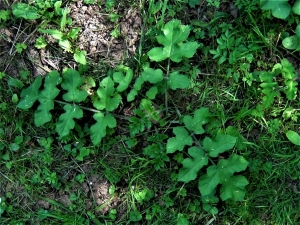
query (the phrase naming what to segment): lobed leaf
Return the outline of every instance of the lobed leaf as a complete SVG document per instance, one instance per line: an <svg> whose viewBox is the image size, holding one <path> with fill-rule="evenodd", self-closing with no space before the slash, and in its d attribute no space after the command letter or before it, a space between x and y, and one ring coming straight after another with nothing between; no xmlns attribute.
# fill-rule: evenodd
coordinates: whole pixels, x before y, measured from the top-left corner
<svg viewBox="0 0 300 225"><path fill-rule="evenodd" d="M39 108L38 106L37 110L34 115L34 119L36 126L40 126L48 122L52 119L52 116L50 112L54 107L54 101L55 97L57 97L60 91L56 86L61 83L62 80L59 73L55 70L51 72L45 77L45 81L44 88L40 93L38 100L40 103Z"/></svg>
<svg viewBox="0 0 300 225"><path fill-rule="evenodd" d="M179 74L179 72L172 72L169 77L168 82L167 82L169 87L173 90L180 89L184 89L190 86L190 80L187 76Z"/></svg>
<svg viewBox="0 0 300 225"><path fill-rule="evenodd" d="M246 194L245 187L245 186L249 184L249 183L245 177L240 175L236 176L231 177L224 182L223 183L220 190L220 196L223 201L225 201L229 199L231 199L234 201L240 201L244 200L245 192Z"/></svg>
<svg viewBox="0 0 300 225"><path fill-rule="evenodd" d="M142 76L144 80L149 82L153 84L160 82L163 80L163 74L162 70L158 69L155 70L151 68L147 68L142 72Z"/></svg>
<svg viewBox="0 0 300 225"><path fill-rule="evenodd" d="M99 95L100 100L96 100L94 103L94 105L98 110L102 110L105 109L108 111L112 111L118 107L118 106L121 101L121 96L115 92L114 83L112 79L113 78L107 77L100 82L100 86L97 91L98 97Z"/></svg>
<svg viewBox="0 0 300 225"><path fill-rule="evenodd" d="M197 176L198 171L204 166L208 164L208 157L206 153L203 149L196 147L190 147L188 151L189 155L193 157L192 159L188 158L183 160L182 162L183 168L179 170L178 179L179 181L188 182L195 179Z"/></svg>
<svg viewBox="0 0 300 225"><path fill-rule="evenodd" d="M116 127L116 120L112 114L108 114L104 115L103 113L99 112L100 113L96 113L93 117L97 122L93 125L92 125L90 129L91 135L92 144L97 145L101 142L102 138L106 136L106 129L107 127L112 128Z"/></svg>
<svg viewBox="0 0 300 225"><path fill-rule="evenodd" d="M291 6L289 5L288 0L276 0L278 1L270 0L261 0L261 9L264 10L271 10L274 17L282 19L286 19L289 15L291 10Z"/></svg>
<svg viewBox="0 0 300 225"><path fill-rule="evenodd" d="M210 157L217 157L219 154L229 150L233 148L236 142L237 138L226 134L217 134L215 139L213 140L207 137L203 140L203 146L204 148L208 153Z"/></svg>
<svg viewBox="0 0 300 225"><path fill-rule="evenodd" d="M127 89L133 78L133 71L130 69L128 69L125 76L123 74L120 70L120 72L115 72L113 75L113 80L117 83L119 84L116 91L121 92Z"/></svg>
<svg viewBox="0 0 300 225"><path fill-rule="evenodd" d="M232 154L227 160L225 159L220 160L217 165L213 165L209 167L208 166L207 172L205 175L201 176L199 180L198 187L200 191L203 196L211 194L214 191L218 184L222 184L228 180L235 172L240 172L246 169L248 164L248 162L241 156L235 155L237 154Z"/></svg>
<svg viewBox="0 0 300 225"><path fill-rule="evenodd" d="M193 144L193 140L186 129L182 127L175 127L174 129L173 127L173 132L175 135L175 137L168 139L167 146L167 153L172 153L178 150L182 151L185 146L187 145L191 146Z"/></svg>
<svg viewBox="0 0 300 225"><path fill-rule="evenodd" d="M79 106L75 105L67 104L63 107L66 113L61 114L57 123L56 124L56 132L59 134L60 138L67 136L70 132L70 130L74 128L75 125L74 118L79 119L83 117L83 113L82 109Z"/></svg>
<svg viewBox="0 0 300 225"><path fill-rule="evenodd" d="M28 109L32 107L32 106L38 98L39 96L39 88L41 87L42 81L42 77L38 76L35 80L29 87L23 90L22 89L21 96L20 94L21 99L17 106L18 108L23 109Z"/></svg>
<svg viewBox="0 0 300 225"><path fill-rule="evenodd" d="M69 91L62 96L65 101L74 102L81 102L85 100L88 95L88 93L84 90L79 90L79 87L83 84L84 80L85 79L81 77L78 71L71 69L69 69L63 73L63 81L61 85L64 90Z"/></svg>
<svg viewBox="0 0 300 225"><path fill-rule="evenodd" d="M187 115L189 116L184 116L183 121L187 129L195 133L196 134L202 134L205 132L203 128L203 125L207 123L210 116L210 113L208 109L203 107L194 111L194 117Z"/></svg>
<svg viewBox="0 0 300 225"><path fill-rule="evenodd" d="M189 58L193 56L200 45L196 42L192 42L182 43L182 42L187 40L190 32L190 27L188 26L181 25L181 21L173 19L166 24L162 30L162 34L158 36L156 41L165 47L157 47L152 49L147 53L151 60L158 62L164 60L168 58L175 62L180 62L183 57Z"/></svg>

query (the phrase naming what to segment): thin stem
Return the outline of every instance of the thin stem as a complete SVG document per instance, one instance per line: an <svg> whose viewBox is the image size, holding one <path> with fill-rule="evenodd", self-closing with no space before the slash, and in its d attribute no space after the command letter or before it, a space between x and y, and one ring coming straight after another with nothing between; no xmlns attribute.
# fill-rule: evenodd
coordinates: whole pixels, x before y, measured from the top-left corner
<svg viewBox="0 0 300 225"><path fill-rule="evenodd" d="M167 72L165 82L165 101L166 115L168 115L168 81L169 77L170 65L170 58L168 59Z"/></svg>
<svg viewBox="0 0 300 225"><path fill-rule="evenodd" d="M86 107L82 106L76 104L79 108L89 111L96 113L103 113L102 111ZM110 112L110 115L111 113L114 117L122 119L128 120L129 118L125 116L123 116L116 114ZM53 100L56 102L62 104L72 104L70 103L57 100Z"/></svg>

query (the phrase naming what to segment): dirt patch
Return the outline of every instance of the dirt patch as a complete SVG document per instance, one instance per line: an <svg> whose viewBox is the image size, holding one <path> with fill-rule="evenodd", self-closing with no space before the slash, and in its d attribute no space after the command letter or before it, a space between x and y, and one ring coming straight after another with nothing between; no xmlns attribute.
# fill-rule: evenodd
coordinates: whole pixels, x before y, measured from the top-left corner
<svg viewBox="0 0 300 225"><path fill-rule="evenodd" d="M70 5L71 12L70 15L73 21L73 27L80 27L81 31L78 38L78 45L80 50L85 50L89 58L95 61L105 58L106 61L109 60L111 65L119 64L123 60L132 56L136 51L139 40L139 34L142 22L140 14L136 9L119 10L117 14L122 16L114 23L110 21L109 14L105 13L101 6L97 5L84 5L82 0L80 0ZM119 37L113 37L110 33L114 30L119 31Z"/></svg>

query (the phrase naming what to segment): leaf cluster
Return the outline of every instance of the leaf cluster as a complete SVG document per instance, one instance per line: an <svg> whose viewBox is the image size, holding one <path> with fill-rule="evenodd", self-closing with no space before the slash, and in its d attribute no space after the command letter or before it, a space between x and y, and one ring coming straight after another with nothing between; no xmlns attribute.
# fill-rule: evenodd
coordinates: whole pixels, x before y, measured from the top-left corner
<svg viewBox="0 0 300 225"><path fill-rule="evenodd" d="M205 130L203 126L209 123L211 118L211 114L207 108L201 108L194 111L194 116L183 116L183 122L186 127L177 127L173 128L174 137L168 139L167 144L167 152L168 154L184 150L186 146L192 146L188 148L189 158L185 158L182 162L182 167L179 171L178 180L186 183L196 179L199 172L202 174L198 181L198 187L203 199L203 203L205 204L218 202L214 196L218 185L221 185L220 192L220 196L223 201L230 199L237 201L243 200L245 193L245 187L248 183L247 179L241 175L235 175L233 174L243 171L247 168L248 162L243 157L232 153L228 159L222 159L218 161L217 165L213 164L209 166L209 162L214 162L223 152L228 152L236 145L237 137L226 134L218 133L213 139L206 137L201 141L197 139L195 135L205 134ZM217 213L216 208L212 208L208 205L204 205L204 209L212 213ZM206 166L206 173L201 172L199 171ZM207 197L215 199L207 201ZM193 145L195 141L197 145Z"/></svg>
<svg viewBox="0 0 300 225"><path fill-rule="evenodd" d="M85 101L89 95L88 91L83 87L90 86L85 83L90 82L89 79L85 79L80 75L78 71L69 68L60 75L57 71L53 71L47 74L44 78L38 76L32 84L21 92L21 99L17 106L20 109L26 110L32 107L37 100L40 104L34 114L34 121L36 126L41 126L53 120L51 111L57 109L57 105L63 105L64 112L60 115L58 120L54 122L56 126L56 131L61 139L68 136L76 124L76 120L83 118L83 108L97 113L92 116L96 122L90 128L90 134L92 143L96 145L100 143L103 137L105 137L107 128L116 128L116 119L110 112L116 109L121 102L122 98L118 91L126 90L132 78L132 72L129 68L128 71L129 77L124 77L120 71L116 72L113 77L114 77L115 81L110 77L104 78L100 83L95 95L92 99L95 109L86 108L81 106ZM60 96L62 96L62 101L56 99ZM117 82L119 84L116 89L114 86ZM43 83L43 89L41 89Z"/></svg>

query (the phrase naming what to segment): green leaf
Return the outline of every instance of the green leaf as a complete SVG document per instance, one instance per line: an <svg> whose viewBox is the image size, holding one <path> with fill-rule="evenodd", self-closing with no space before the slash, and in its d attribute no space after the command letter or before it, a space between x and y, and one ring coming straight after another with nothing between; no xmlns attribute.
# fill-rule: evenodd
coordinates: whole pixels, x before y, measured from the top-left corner
<svg viewBox="0 0 300 225"><path fill-rule="evenodd" d="M72 39L75 40L78 38L78 35L80 31L80 28L73 28L68 32L67 36Z"/></svg>
<svg viewBox="0 0 300 225"><path fill-rule="evenodd" d="M140 212L136 210L131 212L130 211L129 217L130 221L135 222L140 221L142 218L142 216Z"/></svg>
<svg viewBox="0 0 300 225"><path fill-rule="evenodd" d="M74 60L79 63L83 65L86 65L86 59L85 54L86 56L86 51L76 51L76 53L74 55Z"/></svg>
<svg viewBox="0 0 300 225"><path fill-rule="evenodd" d="M116 92L122 92L127 89L133 78L133 71L130 69L128 69L125 76L123 74L121 71L117 72L116 71L113 75L113 81L119 84L116 90L118 91Z"/></svg>
<svg viewBox="0 0 300 225"><path fill-rule="evenodd" d="M218 162L217 166L215 165L210 166L207 170L207 174L201 176L199 180L198 187L200 191L202 196L208 195L212 193L214 191L218 184L221 184L225 182L236 172L240 172L246 169L248 164L248 162L241 156L235 155L237 154L233 154L226 160L227 159L222 159Z"/></svg>
<svg viewBox="0 0 300 225"><path fill-rule="evenodd" d="M286 49L293 50L300 48L300 37L298 37L295 35L292 36L284 38L284 40L282 42L283 45Z"/></svg>
<svg viewBox="0 0 300 225"><path fill-rule="evenodd" d="M12 151L18 151L20 148L19 144L15 143L11 143L9 146L9 149Z"/></svg>
<svg viewBox="0 0 300 225"><path fill-rule="evenodd" d="M187 76L179 74L179 72L174 72L172 73L171 73L168 79L168 86L173 90L179 89L183 89L189 87L190 83L190 79Z"/></svg>
<svg viewBox="0 0 300 225"><path fill-rule="evenodd" d="M245 150L247 146L247 145L244 143L248 141L240 134L240 133L237 128L236 128L232 126L228 126L226 129L226 133L237 138L236 147L239 150Z"/></svg>
<svg viewBox="0 0 300 225"><path fill-rule="evenodd" d="M296 36L299 38L300 38L300 23L299 23L296 28L295 31ZM300 0L299 0L299 1L300 1Z"/></svg>
<svg viewBox="0 0 300 225"><path fill-rule="evenodd" d="M86 156L89 156L90 152L91 151L87 148L84 147L80 148L80 152L78 156L76 158L77 160L82 161L84 160L82 159Z"/></svg>
<svg viewBox="0 0 300 225"><path fill-rule="evenodd" d="M218 209L216 207L209 204L204 203L203 205L203 209L208 212L212 214L213 215L217 215L218 213Z"/></svg>
<svg viewBox="0 0 300 225"><path fill-rule="evenodd" d="M289 140L289 141L298 146L300 146L300 138L299 134L291 130L289 130L286 134L286 135Z"/></svg>
<svg viewBox="0 0 300 225"><path fill-rule="evenodd" d="M295 69L293 65L286 59L285 58L281 60L281 64L282 66L281 71L283 76L285 80L289 80L294 79L297 77L297 74L295 73Z"/></svg>
<svg viewBox="0 0 300 225"><path fill-rule="evenodd" d="M10 77L9 77L8 81L8 85L12 87L21 88L24 86L23 82L20 80L16 78Z"/></svg>
<svg viewBox="0 0 300 225"><path fill-rule="evenodd" d="M248 185L249 182L247 180L244 176L238 175L240 176L235 176L231 177L223 182L223 183L220 190L220 196L223 201L225 201L229 199L231 199L235 201L240 201L244 200L244 197L246 192L245 190L245 186Z"/></svg>
<svg viewBox="0 0 300 225"><path fill-rule="evenodd" d="M60 115L59 120L56 124L56 132L59 134L60 138L67 136L69 134L71 129L73 129L75 125L74 118L79 119L83 117L83 113L82 109L78 106L74 104L73 105L67 104L63 107L65 111L66 112Z"/></svg>
<svg viewBox="0 0 300 225"><path fill-rule="evenodd" d="M189 5L191 8L195 8L195 6L199 4L199 0L189 0Z"/></svg>
<svg viewBox="0 0 300 225"><path fill-rule="evenodd" d="M117 108L119 104L121 101L121 96L115 92L114 84L113 80L109 77L105 77L100 83L100 86L97 91L98 97L99 95L100 100L96 100L94 103L94 105L98 110L102 110L105 109L108 111L112 111Z"/></svg>
<svg viewBox="0 0 300 225"><path fill-rule="evenodd" d="M162 70L158 69L155 70L151 68L147 68L142 72L142 76L144 80L149 82L153 84L160 82L163 80L163 74Z"/></svg>
<svg viewBox="0 0 300 225"><path fill-rule="evenodd" d="M116 120L112 114L108 114L104 115L102 112L94 114L93 118L97 121L94 125L93 124L90 129L91 135L92 144L97 145L101 142L102 138L106 136L106 129L107 127L112 128L116 127Z"/></svg>
<svg viewBox="0 0 300 225"><path fill-rule="evenodd" d="M187 218L183 217L183 214L182 216L178 218L177 225L189 225L189 220Z"/></svg>
<svg viewBox="0 0 300 225"><path fill-rule="evenodd" d="M62 32L54 29L40 29L42 28L38 29L38 31L46 34L50 34L54 39L58 40L62 40L64 35Z"/></svg>
<svg viewBox="0 0 300 225"><path fill-rule="evenodd" d="M64 40L59 40L58 43L60 47L69 52L72 52L72 46L69 40L63 39Z"/></svg>
<svg viewBox="0 0 300 225"><path fill-rule="evenodd" d="M38 99L39 95L39 89L42 83L42 77L37 77L33 83L27 88L21 91L21 101L18 103L17 107L21 109L29 109L35 102Z"/></svg>
<svg viewBox="0 0 300 225"><path fill-rule="evenodd" d="M262 72L259 76L262 82L264 82L259 85L264 89L262 89L262 93L266 94L263 97L263 104L264 108L269 108L272 104L274 102L274 98L277 96L279 96L279 93L276 89L278 85L276 81L274 81L274 79L275 75L273 73L269 72Z"/></svg>
<svg viewBox="0 0 300 225"><path fill-rule="evenodd" d="M164 60L168 58L175 62L180 62L183 57L190 58L194 55L197 49L200 45L196 42L192 42L182 43L188 39L190 31L190 26L181 25L181 21L173 19L166 24L162 30L162 34L158 36L156 41L165 47L159 47L153 48L147 53L151 60L158 62Z"/></svg>
<svg viewBox="0 0 300 225"><path fill-rule="evenodd" d="M30 20L34 20L39 18L40 16L38 12L37 8L34 7L29 5L29 4L22 3L12 4L12 11L15 16L19 18L22 18Z"/></svg>
<svg viewBox="0 0 300 225"><path fill-rule="evenodd" d="M47 45L47 43L45 39L41 36L37 38L34 46L39 49L42 49L46 47Z"/></svg>
<svg viewBox="0 0 300 225"><path fill-rule="evenodd" d="M132 89L128 94L127 97L127 101L130 102L134 100L135 98L136 95L137 97L138 91L136 89Z"/></svg>
<svg viewBox="0 0 300 225"><path fill-rule="evenodd" d="M297 15L300 15L300 0L296 0L296 1L293 6L292 8L293 12Z"/></svg>
<svg viewBox="0 0 300 225"><path fill-rule="evenodd" d="M202 134L205 132L202 126L208 122L208 119L210 116L211 115L208 109L203 107L194 112L194 117L187 115L189 116L184 116L183 121L187 129L195 133L196 134Z"/></svg>
<svg viewBox="0 0 300 225"><path fill-rule="evenodd" d="M203 146L204 148L208 153L210 157L217 157L219 154L229 150L233 148L236 142L237 138L226 134L217 134L216 138L213 140L207 137L203 140Z"/></svg>
<svg viewBox="0 0 300 225"><path fill-rule="evenodd" d="M51 116L50 110L54 109L54 102L55 96L56 98L60 91L56 86L61 83L62 80L59 73L57 71L53 71L49 73L48 74L45 78L44 90L41 91L38 100L40 103L39 108L38 106L37 110L34 115L35 124L36 126L40 126L48 122L52 119L52 114Z"/></svg>
<svg viewBox="0 0 300 225"><path fill-rule="evenodd" d="M282 19L286 19L289 15L291 10L291 6L289 5L288 0L275 0L277 1L271 0L261 0L261 9L264 10L271 10L274 17Z"/></svg>
<svg viewBox="0 0 300 225"><path fill-rule="evenodd" d="M146 93L146 95L148 98L153 100L154 98L155 100L155 96L156 96L158 92L158 88L156 86L152 86Z"/></svg>
<svg viewBox="0 0 300 225"><path fill-rule="evenodd" d="M62 96L65 101L74 102L81 102L85 100L88 95L88 93L84 90L79 90L78 88L83 84L84 80L84 78L80 77L80 75L77 70L69 69L63 73L63 81L61 85L64 90L69 91Z"/></svg>
<svg viewBox="0 0 300 225"><path fill-rule="evenodd" d="M127 101L129 101L129 102L134 100L136 95L137 95L139 90L141 90L141 88L144 82L145 82L142 76L141 76L137 78L134 84L134 89L132 89L129 93L127 97Z"/></svg>
<svg viewBox="0 0 300 225"><path fill-rule="evenodd" d="M193 157L193 159L188 158L183 160L182 162L183 168L179 170L178 179L179 181L188 182L195 179L197 176L198 171L204 166L208 164L208 157L205 151L204 150L197 147L190 147L188 151L189 155Z"/></svg>
<svg viewBox="0 0 300 225"><path fill-rule="evenodd" d="M286 89L284 90L284 94L285 93L288 100L292 100L296 99L297 93L297 89L298 91L297 87L298 83L297 82L292 80L287 80L289 81L285 81Z"/></svg>
<svg viewBox="0 0 300 225"><path fill-rule="evenodd" d="M178 150L182 151L185 146L187 145L191 146L193 144L193 140L186 129L182 127L175 127L174 129L173 127L173 132L175 135L175 137L168 139L167 146L167 153L172 153Z"/></svg>
<svg viewBox="0 0 300 225"><path fill-rule="evenodd" d="M285 81L285 89L284 91L288 100L293 100L296 98L297 90L298 90L297 87L298 83L295 81L294 80L297 76L294 66L286 59L285 58L281 60L282 69L281 67L282 76L284 77Z"/></svg>

